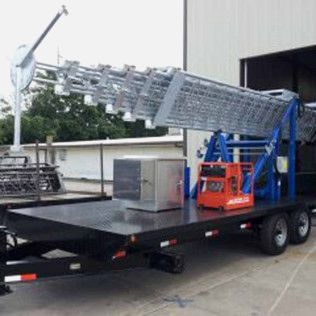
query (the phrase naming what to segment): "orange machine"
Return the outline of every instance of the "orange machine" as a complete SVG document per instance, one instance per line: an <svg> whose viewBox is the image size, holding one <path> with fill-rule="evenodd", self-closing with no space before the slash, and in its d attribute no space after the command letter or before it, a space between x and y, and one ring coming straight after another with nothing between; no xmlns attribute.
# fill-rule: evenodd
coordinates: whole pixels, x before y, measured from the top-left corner
<svg viewBox="0 0 316 316"><path fill-rule="evenodd" d="M236 163L214 162L209 163L200 163L198 171L198 178L197 189L198 187L197 203L198 207L204 207L225 210L231 210L241 208L250 207L254 205L253 182L253 163ZM251 192L245 194L242 190L242 185L246 177L250 177L252 183L251 188Z"/></svg>

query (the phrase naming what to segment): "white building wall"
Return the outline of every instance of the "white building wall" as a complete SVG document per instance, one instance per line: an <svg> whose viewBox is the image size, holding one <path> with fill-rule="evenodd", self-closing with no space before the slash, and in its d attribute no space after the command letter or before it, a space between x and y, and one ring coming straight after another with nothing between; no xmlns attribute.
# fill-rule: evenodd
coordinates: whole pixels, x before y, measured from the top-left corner
<svg viewBox="0 0 316 316"><path fill-rule="evenodd" d="M64 146L57 145L55 148L56 154L56 163L60 168L61 173L67 178L74 178L78 179L82 178L89 179L100 179L100 145L72 146L67 146L65 142ZM183 157L183 150L181 145L181 141L173 143L147 144L113 145L103 145L104 173L104 180L113 181L113 160L116 158L121 158L125 155L147 156L168 157L178 158ZM35 150L34 146L25 146L24 149L25 154L30 155L33 161L35 161ZM40 161L44 162L44 151L40 151Z"/></svg>
<svg viewBox="0 0 316 316"><path fill-rule="evenodd" d="M240 59L248 57L276 52L314 45L316 44L316 25L315 20L316 0L211 0L188 0L187 23L187 65L188 71L234 85L239 85ZM188 162L191 167L192 181L196 176L196 168L198 161L195 156L196 150L202 143L205 137L209 138L209 133L189 131L187 140Z"/></svg>

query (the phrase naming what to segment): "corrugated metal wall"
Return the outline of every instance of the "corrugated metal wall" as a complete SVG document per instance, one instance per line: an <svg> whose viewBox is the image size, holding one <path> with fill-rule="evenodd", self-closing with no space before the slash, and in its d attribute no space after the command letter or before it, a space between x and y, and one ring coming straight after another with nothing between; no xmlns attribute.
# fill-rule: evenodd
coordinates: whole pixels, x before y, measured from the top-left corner
<svg viewBox="0 0 316 316"><path fill-rule="evenodd" d="M232 84L239 85L240 59L248 57L315 45L316 41L316 24L315 20L316 0L187 0L188 9L187 14L187 70L192 72ZM193 167L192 175L195 179L195 171L198 160L195 156L195 152L205 137L209 137L208 133L189 131L187 139L188 159L189 165Z"/></svg>

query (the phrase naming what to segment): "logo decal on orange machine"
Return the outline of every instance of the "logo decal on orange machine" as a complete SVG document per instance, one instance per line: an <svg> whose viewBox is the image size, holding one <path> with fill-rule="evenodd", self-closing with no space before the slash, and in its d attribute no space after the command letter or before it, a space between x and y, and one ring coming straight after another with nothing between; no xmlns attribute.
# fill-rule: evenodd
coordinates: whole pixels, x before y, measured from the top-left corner
<svg viewBox="0 0 316 316"><path fill-rule="evenodd" d="M227 203L227 205L232 205L245 203L250 202L250 197L248 196L243 196L245 197L241 197L230 199Z"/></svg>

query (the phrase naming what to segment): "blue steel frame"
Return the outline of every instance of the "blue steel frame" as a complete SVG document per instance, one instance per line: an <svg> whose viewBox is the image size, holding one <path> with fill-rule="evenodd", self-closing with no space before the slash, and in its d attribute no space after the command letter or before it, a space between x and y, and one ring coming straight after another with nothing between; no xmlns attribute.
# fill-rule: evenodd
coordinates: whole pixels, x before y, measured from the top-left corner
<svg viewBox="0 0 316 316"><path fill-rule="evenodd" d="M289 103L287 110L284 114L279 125L275 127L270 138L262 140L244 140L238 141L232 140L228 140L226 135L220 132L220 131L212 135L208 144L206 153L204 157L204 162L216 161L221 157L222 161L229 162L233 161L232 157L229 153L228 148L232 149L237 148L241 149L246 148L246 150L241 152L245 154L247 160L249 155L248 149L264 148L264 152L258 158L254 166L254 172L253 181L256 182L262 174L265 165L268 165L267 187L255 190L257 196L266 198L270 200L279 200L281 196L281 183L275 172L275 166L277 157L279 153L279 149L281 133L288 123L289 129L288 163L288 196L290 199L294 199L296 195L295 174L295 164L296 158L295 154L296 150L296 123L297 111L299 104L299 99L293 98ZM249 192L251 188L251 180L249 176L245 181L243 187L243 192ZM197 191L197 186L196 183L191 193L191 197L196 199Z"/></svg>

